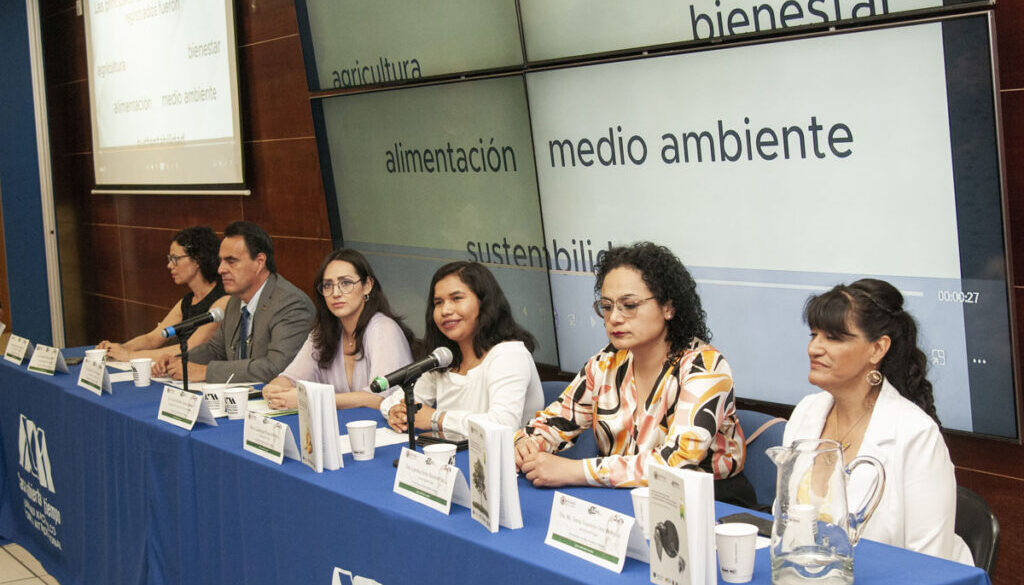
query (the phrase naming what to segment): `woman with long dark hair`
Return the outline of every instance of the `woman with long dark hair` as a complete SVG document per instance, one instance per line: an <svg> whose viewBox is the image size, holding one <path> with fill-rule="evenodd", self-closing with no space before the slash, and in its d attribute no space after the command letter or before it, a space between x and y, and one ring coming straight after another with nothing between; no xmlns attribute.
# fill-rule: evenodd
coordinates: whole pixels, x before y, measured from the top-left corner
<svg viewBox="0 0 1024 585"><path fill-rule="evenodd" d="M516 463L530 481L539 486L590 485L629 487L646 485L649 462L679 467L695 466L714 475L716 499L753 507L757 496L741 472L745 456L744 439L737 420L731 370L721 353L708 343L710 334L694 280L679 259L665 247L645 242L607 250L597 262L594 309L603 319L610 344L592 357L561 395L515 435ZM592 428L601 456L580 461L554 455L569 446L584 430Z"/></svg>
<svg viewBox="0 0 1024 585"><path fill-rule="evenodd" d="M331 252L322 263L313 285L316 316L314 326L302 348L284 372L264 387L263 393L271 409L295 408L297 403L296 382L301 380L329 384L334 387L337 408L367 407L377 408L383 398L368 391L368 385L375 377L385 375L413 361L410 346L414 343L413 334L391 310L382 286L365 257L356 250L344 248Z"/></svg>
<svg viewBox="0 0 1024 585"><path fill-rule="evenodd" d="M542 386L531 354L535 346L535 338L515 322L510 306L494 275L483 264L461 261L444 265L435 272L429 290L424 344L426 348L447 347L452 351L453 361L447 369L424 374L414 386L415 398L422 404L415 414L414 424L417 429L448 430L467 435L468 427L465 417L475 413L485 413L492 421L515 428L530 417L543 403ZM382 402L380 410L394 430L405 431L408 423L402 393L396 392Z"/></svg>
<svg viewBox="0 0 1024 585"><path fill-rule="evenodd" d="M885 468L886 484L879 506L862 531L863 537L972 565L970 551L954 532L956 485L953 467L939 427L931 386L926 377L927 358L917 346L917 326L912 316L903 309L903 295L887 281L863 278L850 285L840 285L808 300L803 314L811 334L808 350L810 362L809 381L824 391L802 398L787 424L783 440L786 446L799 439L827 439L836 441L847 463L860 454L877 458ZM853 508L859 506L870 489L873 473L857 469L849 484L847 500Z"/></svg>
<svg viewBox="0 0 1024 585"><path fill-rule="evenodd" d="M164 346L167 341L162 335L161 331L184 320L204 313L215 307L223 311L229 299L224 290L217 272L219 261L219 241L212 229L204 226L194 226L179 231L172 237L166 266L174 284L187 286L189 290L157 325L154 329L123 343L117 343L106 340L100 342L96 348L108 349L108 355L115 360L126 361L134 358L151 357L155 360L167 356L173 356L179 353L179 344ZM219 327L219 323L209 323L195 329L189 340L189 348L195 347L207 341Z"/></svg>

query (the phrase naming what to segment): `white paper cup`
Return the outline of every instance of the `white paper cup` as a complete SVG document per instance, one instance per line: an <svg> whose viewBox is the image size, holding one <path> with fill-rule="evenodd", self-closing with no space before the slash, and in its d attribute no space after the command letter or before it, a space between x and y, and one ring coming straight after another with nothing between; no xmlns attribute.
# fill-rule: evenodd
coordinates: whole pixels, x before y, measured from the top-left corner
<svg viewBox="0 0 1024 585"><path fill-rule="evenodd" d="M130 364L133 373L134 385L137 387L148 387L151 381L152 367L153 360L150 358L138 358L130 360Z"/></svg>
<svg viewBox="0 0 1024 585"><path fill-rule="evenodd" d="M375 437L377 425L376 421L372 420L359 420L346 423L346 428L348 432L351 448L354 460L360 461L373 460L375 452Z"/></svg>
<svg viewBox="0 0 1024 585"><path fill-rule="evenodd" d="M454 464L456 450L456 445L448 443L440 443L423 446L423 450L424 454L431 458L436 462L440 464Z"/></svg>
<svg viewBox="0 0 1024 585"><path fill-rule="evenodd" d="M249 387L241 387L239 388L229 388L221 391L224 403L224 409L229 419L233 420L244 419L247 413Z"/></svg>
<svg viewBox="0 0 1024 585"><path fill-rule="evenodd" d="M744 523L727 523L714 526L719 565L722 580L729 583L745 583L750 581L753 575L757 534L757 527L753 525Z"/></svg>
<svg viewBox="0 0 1024 585"><path fill-rule="evenodd" d="M108 349L91 349L85 351L85 358L93 361L97 361L101 363L105 362L105 358L107 354Z"/></svg>
<svg viewBox="0 0 1024 585"><path fill-rule="evenodd" d="M650 528L649 523L649 487L639 487L631 490L631 494L634 511L634 516L646 539L650 540L649 532Z"/></svg>

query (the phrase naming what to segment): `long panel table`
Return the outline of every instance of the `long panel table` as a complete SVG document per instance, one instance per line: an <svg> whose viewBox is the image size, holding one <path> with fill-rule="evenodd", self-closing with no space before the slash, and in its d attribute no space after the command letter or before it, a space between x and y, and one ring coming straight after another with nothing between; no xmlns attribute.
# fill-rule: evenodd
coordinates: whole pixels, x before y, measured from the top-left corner
<svg viewBox="0 0 1024 585"><path fill-rule="evenodd" d="M138 389L129 382L114 384L114 394L99 397L76 386L78 367L52 378L0 361L0 535L22 544L63 584L189 584L368 583L367 578L386 585L421 583L586 583L649 583L649 566L629 558L621 575L602 569L543 544L554 490L536 488L521 478L519 486L525 528L492 534L470 517L469 510L455 505L449 517L393 494L394 460L401 446L378 448L374 461L358 462L345 455L345 469L317 474L297 461L287 460L279 466L242 450L242 422L219 419L217 428L199 424L189 433L155 419L162 386ZM855 572L858 585L913 583L932 585L988 585L984 571L865 540L856 549ZM629 491L582 487L563 490L575 496L631 514ZM769 554L759 549L753 583L770 584ZM339 424L359 418L381 418L374 410L340 411ZM716 504L719 516L739 510L729 505ZM464 452L456 459L465 474L469 462ZM283 417L297 436L297 416Z"/></svg>

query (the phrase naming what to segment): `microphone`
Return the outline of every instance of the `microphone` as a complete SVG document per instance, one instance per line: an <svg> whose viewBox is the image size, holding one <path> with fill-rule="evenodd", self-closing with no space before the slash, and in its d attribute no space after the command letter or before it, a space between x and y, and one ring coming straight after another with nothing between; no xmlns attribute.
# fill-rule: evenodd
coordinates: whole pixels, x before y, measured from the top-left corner
<svg viewBox="0 0 1024 585"><path fill-rule="evenodd" d="M378 376L371 382L369 389L375 393L380 393L393 386L404 384L406 380L415 377L432 370L449 366L454 358L450 349L442 346L437 348L426 358L403 367L385 376Z"/></svg>
<svg viewBox="0 0 1024 585"><path fill-rule="evenodd" d="M161 332L162 337L167 338L173 337L181 333L187 332L205 324L213 322L218 323L222 321L224 317L223 311L216 307L207 312L185 320L175 325L164 328Z"/></svg>

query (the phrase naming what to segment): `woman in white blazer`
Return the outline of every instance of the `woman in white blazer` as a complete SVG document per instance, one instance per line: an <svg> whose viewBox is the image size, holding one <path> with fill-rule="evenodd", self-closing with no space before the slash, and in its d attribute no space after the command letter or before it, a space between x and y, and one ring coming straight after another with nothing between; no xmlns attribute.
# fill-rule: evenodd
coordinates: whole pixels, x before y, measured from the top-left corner
<svg viewBox="0 0 1024 585"><path fill-rule="evenodd" d="M805 397L795 409L787 425L783 441L787 446L797 439L820 438L839 442L846 462L860 455L870 455L882 462L886 473L886 485L878 508L863 529L862 537L959 562L973 564L970 552L954 530L956 503L956 483L953 466L938 424L930 382L925 378L927 358L916 346L917 328L914 319L903 310L903 296L893 285L877 279L862 279L848 286L842 284L808 301L803 315L812 332L808 348L810 363L809 381L825 391ZM850 510L860 507L872 483L874 471L862 466L855 471L847 489Z"/></svg>

